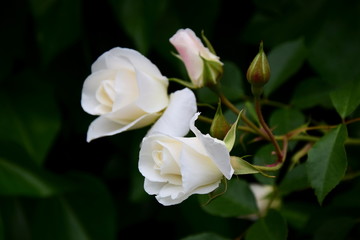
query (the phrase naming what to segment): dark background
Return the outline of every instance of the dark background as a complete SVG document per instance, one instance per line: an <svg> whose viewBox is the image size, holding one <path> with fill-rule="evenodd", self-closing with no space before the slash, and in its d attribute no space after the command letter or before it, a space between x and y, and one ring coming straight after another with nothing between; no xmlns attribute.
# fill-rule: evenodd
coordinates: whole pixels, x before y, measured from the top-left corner
<svg viewBox="0 0 360 240"><path fill-rule="evenodd" d="M267 97L274 100L286 103L290 101L296 85L303 79L313 76L322 79L324 85L333 89L359 78L360 28L360 5L358 1L312 0L299 1L272 0L232 1L208 0L195 1L191 0L174 1L160 0L111 0L105 1L83 0L16 0L3 2L0 9L0 201L0 239L62 239L179 239L191 234L209 231L231 238L238 236L252 223L248 220L224 218L209 215L200 208L196 198L191 198L180 205L164 207L157 203L153 196L147 196L142 187L143 179L137 169L137 156L140 142L146 131L142 129L86 142L86 132L90 123L95 117L84 112L80 105L81 93L83 82L90 73L91 64L104 52L116 46L136 49L149 58L166 77L186 78L184 70L177 59L170 53L174 51L168 40L180 28L191 28L199 37L202 29L222 60L234 63L243 75L257 51L259 43L263 39L266 52L287 41L303 38L307 51L307 58L292 78ZM315 119L326 119L327 123L337 123L342 120L330 109L318 105L304 110ZM313 193L303 192L293 197L310 201L307 209L319 209ZM304 236L311 236L315 230L310 227L304 232L296 228L291 228L293 239L300 239ZM249 95L251 89L244 81L244 94ZM358 189L358 185L348 187L353 192ZM170 91L176 89L178 85L170 85Z"/></svg>

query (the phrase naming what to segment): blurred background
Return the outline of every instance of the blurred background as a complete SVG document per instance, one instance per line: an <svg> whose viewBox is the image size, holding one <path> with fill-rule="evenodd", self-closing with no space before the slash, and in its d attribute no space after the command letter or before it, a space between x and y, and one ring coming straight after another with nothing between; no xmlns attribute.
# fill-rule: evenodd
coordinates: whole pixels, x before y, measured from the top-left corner
<svg viewBox="0 0 360 240"><path fill-rule="evenodd" d="M209 231L234 239L252 223L248 220L213 216L202 210L195 196L179 205L166 208L157 203L154 197L146 194L143 188L143 179L137 168L139 144L147 129L142 129L86 142L87 127L96 118L84 112L80 105L81 93L83 82L90 73L91 64L104 52L118 46L137 50L149 58L165 76L187 79L180 62L170 52L175 52L168 39L180 28L191 28L200 37L202 29L222 60L237 69L238 78L243 79L248 66L257 52L260 41L264 41L265 51L269 51L284 43L288 43L295 59L282 54L275 58L279 63L292 65L284 75L292 80L273 88L267 97L273 100L287 103L291 100L297 85L301 80L316 76L315 89L336 88L348 81L358 80L360 75L359 59L360 47L360 2L353 0L254 0L250 1L192 0L109 0L105 1L85 0L14 0L1 3L0 14L0 175L0 240L70 240L95 239L107 240L124 239L180 239L192 234ZM314 100L318 106L306 101L314 119L328 115L326 96ZM301 233L295 223L293 239L312 235L315 227ZM308 194L310 202L305 209L315 209L319 207L312 194ZM251 90L245 80L241 80L242 94L249 95ZM340 121L340 117L333 117L328 123ZM304 223L304 218L297 222Z"/></svg>

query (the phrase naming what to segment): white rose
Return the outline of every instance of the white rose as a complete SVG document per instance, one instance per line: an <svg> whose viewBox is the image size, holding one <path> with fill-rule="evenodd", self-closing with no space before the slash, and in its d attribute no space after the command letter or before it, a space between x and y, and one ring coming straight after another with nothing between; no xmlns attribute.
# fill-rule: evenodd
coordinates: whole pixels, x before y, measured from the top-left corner
<svg viewBox="0 0 360 240"><path fill-rule="evenodd" d="M190 28L185 29L180 29L169 39L170 43L174 46L179 54L180 59L182 60L186 68L188 74L192 82L196 87L200 87L204 86L206 81L211 81L216 82L218 75L222 73L222 67L223 63L219 59L219 57L213 54L209 49L205 47L201 41ZM204 60L212 64L206 66L208 66L207 72L208 70L210 72L207 77L212 79L204 79Z"/></svg>
<svg viewBox="0 0 360 240"><path fill-rule="evenodd" d="M190 128L196 137L175 137L163 134L154 134L144 138L142 142L139 157L139 169L141 173L145 178L144 186L145 190L148 194L155 195L157 200L162 204L166 206L180 203L193 194L205 194L217 189L224 175L229 180L232 176L234 171L230 163L230 156L224 142L207 135L203 135L195 126L195 121L200 113L196 113L190 122Z"/></svg>
<svg viewBox="0 0 360 240"><path fill-rule="evenodd" d="M277 208L279 207L281 202L279 197L274 198L276 199L272 199L271 193L272 195L275 189L273 185L265 185L257 183L250 183L249 186L254 195L258 209L259 210L258 214L252 214L245 216L240 216L243 218L252 220L256 220L260 217L264 216L269 208Z"/></svg>
<svg viewBox="0 0 360 240"><path fill-rule="evenodd" d="M91 73L86 79L83 86L81 101L82 108L88 113L94 115L100 115L90 125L87 135L87 141L104 136L114 135L128 130L140 128L151 124L155 122L167 106L169 101L169 97L167 91L168 83L168 79L161 74L158 68L145 57L135 50L116 47L102 54L93 64L91 68Z"/></svg>
<svg viewBox="0 0 360 240"><path fill-rule="evenodd" d="M166 109L162 115L154 124L148 132L146 136L148 136L156 133L160 133L168 135L175 137L182 137L186 135L189 131L189 123L192 118L197 110L197 105L195 95L189 88L185 88L170 94L170 102Z"/></svg>

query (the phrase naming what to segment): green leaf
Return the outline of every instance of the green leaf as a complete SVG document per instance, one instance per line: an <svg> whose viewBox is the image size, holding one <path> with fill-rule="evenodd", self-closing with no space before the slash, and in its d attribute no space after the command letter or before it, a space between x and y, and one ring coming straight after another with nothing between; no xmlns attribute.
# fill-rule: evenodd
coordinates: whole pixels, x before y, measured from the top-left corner
<svg viewBox="0 0 360 240"><path fill-rule="evenodd" d="M245 93L244 80L242 76L242 73L240 69L234 62L228 61L224 61L224 64L223 68L224 72L222 77L220 81L221 86L221 90L222 90L224 95L231 101L239 100L241 98L245 96Z"/></svg>
<svg viewBox="0 0 360 240"><path fill-rule="evenodd" d="M285 195L290 193L308 188L310 185L307 177L305 164L300 164L295 167L285 175L284 179L281 182L279 186L279 191L283 194Z"/></svg>
<svg viewBox="0 0 360 240"><path fill-rule="evenodd" d="M186 237L181 239L182 240L230 240L229 238L225 238L214 233L210 233L206 232L207 233L202 233Z"/></svg>
<svg viewBox="0 0 360 240"><path fill-rule="evenodd" d="M29 221L26 214L27 210L23 203L22 198L12 197L6 197L0 196L0 202L1 208L0 217L7 221L3 221L3 235L4 239L19 240L32 240L31 235L31 231ZM30 204L31 211L35 206Z"/></svg>
<svg viewBox="0 0 360 240"><path fill-rule="evenodd" d="M273 144L268 144L263 146L255 153L254 158L254 163L252 164L263 166L273 164L277 161L276 155L273 154L274 148ZM274 184L275 180L275 178L271 178L263 176L259 174L254 175L254 176L260 183L267 184ZM274 171L276 172L271 172L271 175L276 176L278 175L278 171Z"/></svg>
<svg viewBox="0 0 360 240"><path fill-rule="evenodd" d="M266 216L253 224L246 233L245 240L286 240L288 232L287 228L287 224L285 220L282 215L278 212L274 210L270 209Z"/></svg>
<svg viewBox="0 0 360 240"><path fill-rule="evenodd" d="M307 169L307 174L311 185L314 189L318 200L321 205L325 197L340 181L344 176L347 166L347 161L344 143L347 137L347 130L345 125L339 125L337 128L333 129L324 136L317 142L314 145L309 151L306 165Z"/></svg>
<svg viewBox="0 0 360 240"><path fill-rule="evenodd" d="M338 217L330 219L329 219L325 221L315 233L314 236L314 240L338 240L349 239L347 238L349 235L350 231L354 226L356 224L356 220L352 218L346 217Z"/></svg>
<svg viewBox="0 0 360 240"><path fill-rule="evenodd" d="M298 110L289 108L284 108L286 109L279 109L273 112L270 118L269 123L270 126L273 130L274 128L273 133L277 135L282 135L287 133L290 131L295 129L299 127L305 123L305 118L303 114L303 113Z"/></svg>
<svg viewBox="0 0 360 240"><path fill-rule="evenodd" d="M306 44L309 46L309 62L312 68L320 75L323 80L328 82L331 86L340 87L349 81L359 81L360 73L360 68L358 67L358 63L360 48L360 37L359 32L353 29L360 29L360 22L352 16L357 15L360 4L358 1L350 5L343 4L337 1L325 1L327 8L321 11L325 13L320 22L322 24L314 31L313 35ZM341 12L346 13L347 14L337 14Z"/></svg>
<svg viewBox="0 0 360 240"><path fill-rule="evenodd" d="M45 161L48 152L60 128L60 115L54 97L54 89L48 83L44 82L41 75L29 70L14 78L14 82L21 82L21 86L10 87L1 89L0 96L1 113L3 117L0 118L0 140L14 142L22 146L28 153L34 161L40 165ZM16 95L8 94L16 91Z"/></svg>
<svg viewBox="0 0 360 240"><path fill-rule="evenodd" d="M122 1L110 0L111 4L119 23L129 37L134 41L136 48L142 53L146 55L153 44L153 36L155 27L159 17L162 15L166 8L166 1L162 0L155 0L150 2L143 0L126 0Z"/></svg>
<svg viewBox="0 0 360 240"><path fill-rule="evenodd" d="M34 207L34 214L31 223L33 239L42 240L46 240L50 239L55 240L94 240L98 239L105 240L111 240L115 239L116 232L115 215L116 211L110 195L103 183L95 178L84 175L75 175L72 179L76 182L77 190L62 196L47 198L49 199L40 199Z"/></svg>
<svg viewBox="0 0 360 240"><path fill-rule="evenodd" d="M236 138L236 134L239 121L240 117L242 113L242 111L240 111L236 120L232 125L230 129L227 133L223 141L225 141L224 142L226 146L229 151L229 153L232 149L234 145Z"/></svg>
<svg viewBox="0 0 360 240"><path fill-rule="evenodd" d="M286 42L278 46L271 51L268 55L268 60L270 65L271 71L271 76L269 81L264 87L264 95L268 96L272 93L286 81L290 79L291 76L299 70L307 56L307 50L304 44L304 39L300 38L293 41Z"/></svg>
<svg viewBox="0 0 360 240"><path fill-rule="evenodd" d="M72 186L63 179L58 176L45 171L28 158L21 148L17 147L14 145L8 145L4 143L1 143L0 152L1 152L0 159L0 194L5 195L14 195L38 197L46 197L65 191L68 186ZM5 153L4 149L6 149L6 156Z"/></svg>
<svg viewBox="0 0 360 240"><path fill-rule="evenodd" d="M47 63L67 48L73 44L79 39L82 28L81 25L81 0L64 0L60 1L50 0L29 0L33 16L35 20L37 34L36 35L38 43L44 62Z"/></svg>
<svg viewBox="0 0 360 240"><path fill-rule="evenodd" d="M213 215L224 217L234 217L256 213L258 210L254 196L248 185L246 181L238 179L234 179L227 182L227 188L225 192L221 195L215 198L209 203L201 206L205 211ZM210 200L208 195L200 195L199 198L202 203L206 203Z"/></svg>
<svg viewBox="0 0 360 240"><path fill-rule="evenodd" d="M301 199L297 200L299 201L283 201L283 203L280 210L281 213L284 217L289 225L290 226L295 229L299 231L303 231L306 225L308 224L309 220L314 213L317 209L317 206L314 205Z"/></svg>
<svg viewBox="0 0 360 240"><path fill-rule="evenodd" d="M2 218L1 211L0 212L0 240L5 240L5 235L4 231L5 233L4 226Z"/></svg>
<svg viewBox="0 0 360 240"><path fill-rule="evenodd" d="M335 108L339 114L343 119L349 115L359 106L360 102L360 96L359 98L360 90L360 84L358 80L350 82L343 84L345 85L331 92L330 96L333 104Z"/></svg>
<svg viewBox="0 0 360 240"><path fill-rule="evenodd" d="M294 93L291 100L291 104L301 109L305 109L317 106L327 107L331 107L331 101L329 95L332 88L327 82L319 78L308 78L303 80L298 84L294 90Z"/></svg>

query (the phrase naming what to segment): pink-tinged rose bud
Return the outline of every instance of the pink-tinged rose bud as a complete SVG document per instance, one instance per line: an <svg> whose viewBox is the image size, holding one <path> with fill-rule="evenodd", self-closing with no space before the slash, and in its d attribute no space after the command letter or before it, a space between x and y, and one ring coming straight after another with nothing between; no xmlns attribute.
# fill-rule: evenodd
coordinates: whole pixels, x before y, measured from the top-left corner
<svg viewBox="0 0 360 240"><path fill-rule="evenodd" d="M190 28L185 29L180 29L170 38L170 42L176 49L179 54L179 58L183 61L190 79L194 86L198 88L202 87L206 85L215 85L222 74L223 70L223 64L215 54L210 51L207 47L205 47L201 41Z"/></svg>
<svg viewBox="0 0 360 240"><path fill-rule="evenodd" d="M252 86L252 90L254 95L259 95L262 93L262 89L265 84L269 81L270 77L270 67L266 55L263 50L263 42L261 42L260 45L259 52L254 59L248 68L246 76L248 81Z"/></svg>

